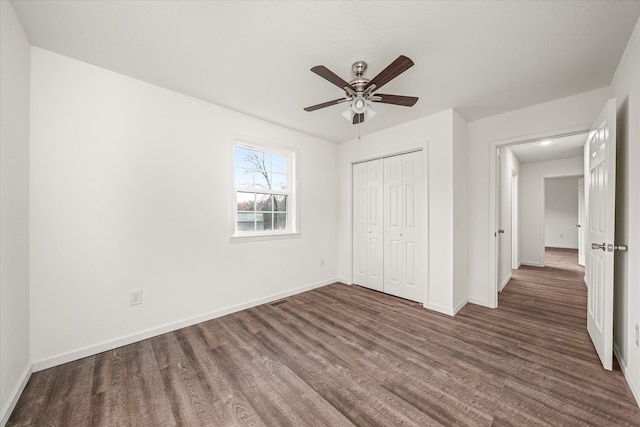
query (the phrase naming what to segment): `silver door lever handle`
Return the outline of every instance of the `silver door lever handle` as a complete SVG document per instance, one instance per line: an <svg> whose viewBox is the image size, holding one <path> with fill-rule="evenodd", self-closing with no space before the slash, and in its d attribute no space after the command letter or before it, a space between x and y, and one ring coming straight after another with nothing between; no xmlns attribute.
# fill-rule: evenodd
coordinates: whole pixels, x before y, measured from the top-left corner
<svg viewBox="0 0 640 427"><path fill-rule="evenodd" d="M606 247L605 243L600 244L594 243L592 243L591 246L592 249L600 249L604 251L606 250L605 247Z"/></svg>

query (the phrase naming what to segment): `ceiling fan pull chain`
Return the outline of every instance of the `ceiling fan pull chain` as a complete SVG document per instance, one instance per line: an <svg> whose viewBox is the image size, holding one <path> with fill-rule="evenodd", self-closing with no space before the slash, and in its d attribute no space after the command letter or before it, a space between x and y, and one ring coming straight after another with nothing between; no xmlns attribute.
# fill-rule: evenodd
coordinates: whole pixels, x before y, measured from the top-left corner
<svg viewBox="0 0 640 427"><path fill-rule="evenodd" d="M360 133L361 127L361 122L359 122L358 125L358 143L362 142L361 141L361 131Z"/></svg>

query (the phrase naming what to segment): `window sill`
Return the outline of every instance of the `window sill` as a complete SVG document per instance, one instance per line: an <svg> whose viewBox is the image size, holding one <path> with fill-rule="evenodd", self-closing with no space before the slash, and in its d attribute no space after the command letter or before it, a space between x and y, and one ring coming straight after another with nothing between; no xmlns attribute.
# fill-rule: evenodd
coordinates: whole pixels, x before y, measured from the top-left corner
<svg viewBox="0 0 640 427"><path fill-rule="evenodd" d="M285 233L263 234L237 235L232 236L228 239L230 243L239 243L250 242L263 241L300 238L302 233L296 232L292 233Z"/></svg>

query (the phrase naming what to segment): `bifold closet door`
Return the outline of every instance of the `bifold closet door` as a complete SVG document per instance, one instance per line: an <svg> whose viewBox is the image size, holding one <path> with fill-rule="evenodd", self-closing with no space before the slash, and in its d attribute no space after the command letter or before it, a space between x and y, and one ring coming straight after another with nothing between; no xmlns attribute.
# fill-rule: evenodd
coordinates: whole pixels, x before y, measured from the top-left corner
<svg viewBox="0 0 640 427"><path fill-rule="evenodd" d="M415 152L397 156L389 157L384 159L384 209L383 214L384 228L383 232L384 240L384 273L383 292L415 301L422 302L423 296L426 256L424 240L424 184L422 152Z"/></svg>
<svg viewBox="0 0 640 427"><path fill-rule="evenodd" d="M383 159L353 165L353 272L353 283L379 291L383 291Z"/></svg>

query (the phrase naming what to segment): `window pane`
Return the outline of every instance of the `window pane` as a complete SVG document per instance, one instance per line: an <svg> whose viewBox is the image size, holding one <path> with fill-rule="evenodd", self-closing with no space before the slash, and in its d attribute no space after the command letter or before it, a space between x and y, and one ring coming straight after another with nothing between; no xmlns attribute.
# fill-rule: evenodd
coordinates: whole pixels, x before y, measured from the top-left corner
<svg viewBox="0 0 640 427"><path fill-rule="evenodd" d="M275 220L274 229L281 230L286 229L287 227L287 214L285 213L276 213L275 215L274 213Z"/></svg>
<svg viewBox="0 0 640 427"><path fill-rule="evenodd" d="M248 169L240 168L235 168L235 182L236 188L253 188L253 171Z"/></svg>
<svg viewBox="0 0 640 427"><path fill-rule="evenodd" d="M269 212L273 210L273 201L272 203L273 196L269 194L261 194L259 192L256 196L257 203L256 208L257 211L269 211Z"/></svg>
<svg viewBox="0 0 640 427"><path fill-rule="evenodd" d="M262 212L261 215L262 215L263 223L263 230L267 230L269 231L273 230L273 213L271 212Z"/></svg>
<svg viewBox="0 0 640 427"><path fill-rule="evenodd" d="M257 152L253 150L243 147L235 146L234 157L235 162L234 167L237 168L242 168L251 170L255 169L255 164L254 160Z"/></svg>
<svg viewBox="0 0 640 427"><path fill-rule="evenodd" d="M237 212L237 231L254 231L256 228L256 214L253 212Z"/></svg>
<svg viewBox="0 0 640 427"><path fill-rule="evenodd" d="M255 219L256 225L255 229L258 230L264 230L265 228L265 223L264 214L262 213L255 213Z"/></svg>
<svg viewBox="0 0 640 427"><path fill-rule="evenodd" d="M267 180L267 178L264 173L263 171L256 171L254 174L254 184L256 188L271 189L272 189L270 184Z"/></svg>
<svg viewBox="0 0 640 427"><path fill-rule="evenodd" d="M273 210L277 212L286 212L287 210L287 196L283 195L275 195L274 198L274 208Z"/></svg>
<svg viewBox="0 0 640 427"><path fill-rule="evenodd" d="M275 173L287 174L287 156L273 155L272 158L272 166L271 171Z"/></svg>
<svg viewBox="0 0 640 427"><path fill-rule="evenodd" d="M237 192L237 211L255 211L255 194L253 193Z"/></svg>
<svg viewBox="0 0 640 427"><path fill-rule="evenodd" d="M286 175L277 173L275 173L271 175L272 188L273 190L286 191L287 187L287 179Z"/></svg>

